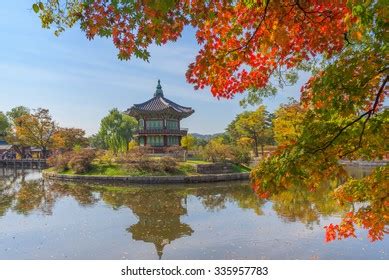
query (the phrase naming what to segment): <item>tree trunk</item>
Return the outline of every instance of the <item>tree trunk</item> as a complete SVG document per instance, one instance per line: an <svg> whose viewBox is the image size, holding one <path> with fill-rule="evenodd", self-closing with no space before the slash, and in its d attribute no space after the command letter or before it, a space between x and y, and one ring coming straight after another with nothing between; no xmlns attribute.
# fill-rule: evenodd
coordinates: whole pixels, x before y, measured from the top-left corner
<svg viewBox="0 0 389 280"><path fill-rule="evenodd" d="M261 149L262 159L264 156L264 145L261 145Z"/></svg>
<svg viewBox="0 0 389 280"><path fill-rule="evenodd" d="M254 149L255 157L258 157L259 156L258 147L258 141L256 137L254 139Z"/></svg>

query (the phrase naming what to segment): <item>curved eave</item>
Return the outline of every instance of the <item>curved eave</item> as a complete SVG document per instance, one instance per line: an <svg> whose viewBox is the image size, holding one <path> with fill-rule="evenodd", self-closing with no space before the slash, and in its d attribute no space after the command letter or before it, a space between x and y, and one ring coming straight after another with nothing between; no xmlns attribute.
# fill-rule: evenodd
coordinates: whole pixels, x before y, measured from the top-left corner
<svg viewBox="0 0 389 280"><path fill-rule="evenodd" d="M186 118L193 114L194 110L190 108L189 110L185 112L183 111L179 111L171 107L161 110L144 110L137 108L134 106L130 108L124 113L137 118L138 118L142 116L168 115L172 115L176 116L180 119Z"/></svg>

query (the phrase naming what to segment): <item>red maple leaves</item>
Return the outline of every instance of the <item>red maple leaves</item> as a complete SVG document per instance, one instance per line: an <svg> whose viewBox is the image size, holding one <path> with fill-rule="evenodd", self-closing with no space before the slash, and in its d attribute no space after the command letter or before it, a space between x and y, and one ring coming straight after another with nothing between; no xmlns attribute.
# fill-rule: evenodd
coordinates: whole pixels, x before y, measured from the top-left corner
<svg viewBox="0 0 389 280"><path fill-rule="evenodd" d="M148 59L148 46L153 43L162 44L176 40L180 37L184 27L190 25L196 29L196 38L201 48L194 62L190 64L186 76L187 80L197 88L210 87L212 94L219 98L231 98L236 94L251 88L262 88L268 84L270 76L278 69L294 67L304 60L308 60L319 54L329 56L342 49L344 42L344 35L347 31L346 17L350 23L351 13L346 5L346 1L319 1L315 0L301 1L259 1L251 5L243 1L215 1L185 0L159 3L154 1L135 1L131 4L114 6L113 1L98 0L86 6L82 19L82 26L90 39L96 36L112 36L114 44L119 50L119 58L128 59L134 54L143 59Z"/></svg>

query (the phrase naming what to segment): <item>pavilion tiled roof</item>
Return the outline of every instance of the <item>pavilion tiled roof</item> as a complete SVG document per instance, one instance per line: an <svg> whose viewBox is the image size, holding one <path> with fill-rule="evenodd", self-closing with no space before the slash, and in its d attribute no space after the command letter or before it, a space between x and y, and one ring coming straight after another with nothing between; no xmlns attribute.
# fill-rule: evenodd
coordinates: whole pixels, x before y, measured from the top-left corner
<svg viewBox="0 0 389 280"><path fill-rule="evenodd" d="M172 110L176 113L182 117L187 117L194 113L193 109L189 107L182 106L164 97L161 85L159 80L158 82L158 86L153 98L143 103L135 104L130 108L126 112L127 114L135 116L144 113L162 112Z"/></svg>

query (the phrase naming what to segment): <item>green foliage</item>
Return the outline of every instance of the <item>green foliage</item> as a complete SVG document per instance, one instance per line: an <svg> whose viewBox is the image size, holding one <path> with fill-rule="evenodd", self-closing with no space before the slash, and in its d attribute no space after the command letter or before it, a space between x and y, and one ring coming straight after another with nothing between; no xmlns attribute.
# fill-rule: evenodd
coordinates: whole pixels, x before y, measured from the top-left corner
<svg viewBox="0 0 389 280"><path fill-rule="evenodd" d="M116 154L120 152L128 151L128 144L131 139L133 135L133 131L137 128L137 121L133 118L124 114L120 113L117 109L114 109L109 112L108 116L104 117L101 122L99 131L98 135L107 147L111 150Z"/></svg>
<svg viewBox="0 0 389 280"><path fill-rule="evenodd" d="M202 155L205 160L215 162L222 162L227 161L227 159L231 158L231 149L229 145L223 143L223 142L222 138L215 138L211 140L210 140L203 150L203 155Z"/></svg>
<svg viewBox="0 0 389 280"><path fill-rule="evenodd" d="M251 152L249 147L240 145L231 145L230 147L231 155L231 159L234 163L245 164L249 164L251 160Z"/></svg>
<svg viewBox="0 0 389 280"><path fill-rule="evenodd" d="M108 147L103 138L101 134L99 133L93 135L88 138L88 142L91 144L89 145L93 148L100 149L104 150L109 148Z"/></svg>
<svg viewBox="0 0 389 280"><path fill-rule="evenodd" d="M55 29L54 33L57 36L66 29L74 26L81 18L83 9L86 3L82 0L68 0L64 3L60 0L56 0L52 1L48 1L44 4L40 1L31 5L34 12L39 14L43 28L48 28L54 27Z"/></svg>
<svg viewBox="0 0 389 280"><path fill-rule="evenodd" d="M260 106L257 110L253 111L246 111L242 113L237 115L235 119L230 123L227 129L227 133L232 139L236 143L240 143L241 146L248 145L252 146L255 156L258 156L258 146L262 147L262 156L263 154L264 145L273 143L272 122L273 115L267 112L264 106Z"/></svg>
<svg viewBox="0 0 389 280"><path fill-rule="evenodd" d="M0 138L5 136L6 135L8 130L10 127L11 126L9 121L7 117L4 113L0 111Z"/></svg>
<svg viewBox="0 0 389 280"><path fill-rule="evenodd" d="M262 88L252 88L247 92L247 96L245 96L241 101L240 99L240 104L243 108L247 108L248 105L258 105L262 103L263 99L264 98L268 97L275 96L277 92L277 87L271 84L269 84Z"/></svg>
<svg viewBox="0 0 389 280"><path fill-rule="evenodd" d="M25 115L29 115L31 111L29 108L23 106L20 106L12 108L9 112L6 113L6 114L12 124L13 125L15 126L16 125L15 121L19 118Z"/></svg>
<svg viewBox="0 0 389 280"><path fill-rule="evenodd" d="M189 151L189 150L193 150L196 144L196 139L193 135L189 134L183 137L182 136L181 142L181 146L185 149Z"/></svg>

